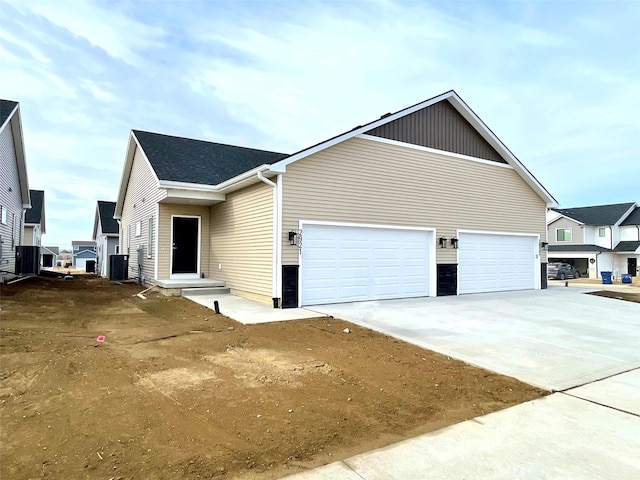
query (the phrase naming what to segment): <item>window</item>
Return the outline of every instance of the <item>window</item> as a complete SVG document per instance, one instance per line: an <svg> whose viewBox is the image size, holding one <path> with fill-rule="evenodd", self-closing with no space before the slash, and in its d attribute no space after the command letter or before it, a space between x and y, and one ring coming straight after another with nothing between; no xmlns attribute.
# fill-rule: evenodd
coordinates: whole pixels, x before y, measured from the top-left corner
<svg viewBox="0 0 640 480"><path fill-rule="evenodd" d="M1 223L5 225L7 224L7 210L5 207L1 206L0 207L0 211Z"/></svg>
<svg viewBox="0 0 640 480"><path fill-rule="evenodd" d="M139 221L137 221L135 225L135 236L138 237L141 235L141 222Z"/></svg>
<svg viewBox="0 0 640 480"><path fill-rule="evenodd" d="M571 240L571 229L556 229L556 238L558 242L570 242Z"/></svg>
<svg viewBox="0 0 640 480"><path fill-rule="evenodd" d="M12 216L12 223L11 248L14 249L15 249L15 229L16 231L15 224L15 213L13 213Z"/></svg>
<svg viewBox="0 0 640 480"><path fill-rule="evenodd" d="M75 246L74 247L74 251L79 251L80 247L77 245Z"/></svg>
<svg viewBox="0 0 640 480"><path fill-rule="evenodd" d="M601 238L606 236L606 228L602 227L600 227L598 233L599 237Z"/></svg>
<svg viewBox="0 0 640 480"><path fill-rule="evenodd" d="M130 253L131 239L131 225L128 225L127 230L127 253Z"/></svg>
<svg viewBox="0 0 640 480"><path fill-rule="evenodd" d="M148 221L147 242L147 258L151 258L152 256L152 250L153 228L153 217L149 217Z"/></svg>

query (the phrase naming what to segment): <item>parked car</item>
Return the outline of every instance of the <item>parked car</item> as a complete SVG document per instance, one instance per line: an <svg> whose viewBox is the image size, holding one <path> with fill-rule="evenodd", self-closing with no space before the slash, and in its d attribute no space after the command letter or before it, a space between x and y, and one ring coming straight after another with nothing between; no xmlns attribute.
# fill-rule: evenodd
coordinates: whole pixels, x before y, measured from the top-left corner
<svg viewBox="0 0 640 480"><path fill-rule="evenodd" d="M547 264L547 271L548 279L564 280L567 278L580 278L580 274L578 270L573 266L567 263L555 262Z"/></svg>

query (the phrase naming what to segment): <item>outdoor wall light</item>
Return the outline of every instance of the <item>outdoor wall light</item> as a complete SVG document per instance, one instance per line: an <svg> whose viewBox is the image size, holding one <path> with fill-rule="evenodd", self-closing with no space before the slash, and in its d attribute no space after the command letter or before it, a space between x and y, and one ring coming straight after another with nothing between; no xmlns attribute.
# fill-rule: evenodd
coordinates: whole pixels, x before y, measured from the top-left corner
<svg viewBox="0 0 640 480"><path fill-rule="evenodd" d="M296 245L297 242L296 241L297 233L294 231L289 231L288 233L289 245L293 246Z"/></svg>
<svg viewBox="0 0 640 480"><path fill-rule="evenodd" d="M453 248L456 249L458 248L458 238L453 237L450 241Z"/></svg>
<svg viewBox="0 0 640 480"><path fill-rule="evenodd" d="M549 244L548 242L540 242L540 246L541 248L546 250Z"/></svg>
<svg viewBox="0 0 640 480"><path fill-rule="evenodd" d="M446 237L440 237L439 239L439 243L441 248L446 248L447 241Z"/></svg>

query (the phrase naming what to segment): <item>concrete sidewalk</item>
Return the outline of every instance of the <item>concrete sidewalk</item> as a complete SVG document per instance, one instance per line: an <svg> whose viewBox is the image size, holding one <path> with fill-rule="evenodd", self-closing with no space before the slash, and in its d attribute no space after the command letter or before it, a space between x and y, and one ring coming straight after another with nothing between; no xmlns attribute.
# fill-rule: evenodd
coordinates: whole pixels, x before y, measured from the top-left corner
<svg viewBox="0 0 640 480"><path fill-rule="evenodd" d="M640 475L640 417L563 393L556 393L542 399L529 402L449 427L384 448L362 454L316 469L289 476L286 480L382 480L517 479L636 480ZM613 383L625 384L622 388L632 405L625 405L635 412L640 404L640 374L636 371L571 391L576 395L591 395L607 402L607 391Z"/></svg>

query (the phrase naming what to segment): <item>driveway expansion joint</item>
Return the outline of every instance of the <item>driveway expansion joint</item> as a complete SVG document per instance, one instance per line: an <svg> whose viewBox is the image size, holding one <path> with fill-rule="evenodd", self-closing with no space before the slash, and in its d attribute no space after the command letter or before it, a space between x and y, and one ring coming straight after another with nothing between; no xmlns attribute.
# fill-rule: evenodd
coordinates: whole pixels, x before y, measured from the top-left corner
<svg viewBox="0 0 640 480"><path fill-rule="evenodd" d="M622 375L633 371L640 370L640 367L632 367L632 368L622 371L615 373L593 380L577 385L573 386L563 389L552 389L551 392L554 393L564 393L572 396L576 396L568 393L571 390L576 389L581 387L599 382L607 379ZM579 396L575 398L580 398Z"/></svg>
<svg viewBox="0 0 640 480"><path fill-rule="evenodd" d="M589 399L563 391L561 392L557 392L571 397L585 401L590 403L623 413L634 416L640 418L640 414L639 414L626 410L611 406L604 403Z"/></svg>

